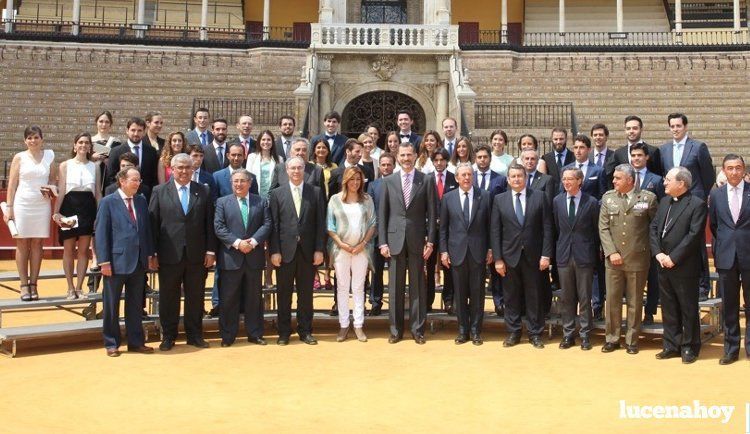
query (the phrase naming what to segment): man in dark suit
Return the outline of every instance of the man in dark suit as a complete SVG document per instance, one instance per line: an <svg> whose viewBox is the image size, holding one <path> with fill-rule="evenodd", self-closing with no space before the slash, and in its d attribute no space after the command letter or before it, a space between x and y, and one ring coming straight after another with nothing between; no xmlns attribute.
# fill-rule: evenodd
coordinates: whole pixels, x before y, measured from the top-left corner
<svg viewBox="0 0 750 434"><path fill-rule="evenodd" d="M118 146L112 149L109 155L106 180L105 184L109 185L116 182L115 176L119 171L119 156L127 152L132 152L137 156L140 163L139 168L141 175L142 183L153 189L154 186L158 184L157 173L157 169L158 155L156 149L151 146L144 143L143 139L145 128L145 121L140 118L132 118L128 120L126 134L128 139L124 145Z"/></svg>
<svg viewBox="0 0 750 434"><path fill-rule="evenodd" d="M332 111L324 115L324 124L325 130L323 134L316 135L311 139L310 143L316 143L320 140L326 140L331 151L331 161L335 163L339 166L343 163L345 156L344 151L344 147L348 137L339 133L338 132L341 120L341 116L338 112ZM311 153L313 149L309 149L310 146L308 142L308 148L307 152Z"/></svg>
<svg viewBox="0 0 750 434"><path fill-rule="evenodd" d="M709 198L709 222L713 240L713 252L715 263L719 276L719 284L722 291L722 311L724 335L724 354L718 363L728 365L738 360L741 343L739 311L740 307L740 291L742 291L746 322L745 333L745 354L750 359L750 329L746 320L750 315L750 293L744 285L744 281L750 281L750 183L744 181L745 163L741 156L734 154L729 154L723 158L722 168L728 183L712 191Z"/></svg>
<svg viewBox="0 0 750 434"><path fill-rule="evenodd" d="M373 268L371 282L371 290L369 300L372 309L369 312L369 316L377 316L382 313L383 285L383 276L385 263L385 259L379 252L373 249ZM374 204L376 215L378 210L380 195L382 188L384 178L392 174L395 167L395 159L393 155L387 152L382 152L379 158L379 172L381 176L372 182L368 187L367 193L372 199ZM373 242L373 246L379 246L376 232Z"/></svg>
<svg viewBox="0 0 750 434"><path fill-rule="evenodd" d="M459 187L445 194L440 207L440 242L441 262L445 268L451 270L456 290L456 312L458 320L458 334L454 341L457 345L467 342L470 334L473 345L481 345L483 341L481 337L484 308L484 279L486 267L493 259L488 243L490 212L490 193L473 185L473 170L470 163L459 163L456 169Z"/></svg>
<svg viewBox="0 0 750 434"><path fill-rule="evenodd" d="M218 191L218 198L233 194L233 188L231 179L231 175L236 171L242 168L245 161L245 151L244 146L240 143L235 143L228 146L227 153L225 157L229 162L229 166L213 173L213 179ZM250 172L250 193L258 194L258 186L254 175Z"/></svg>
<svg viewBox="0 0 750 434"><path fill-rule="evenodd" d="M125 287L125 317L128 351L142 353L152 353L154 349L145 345L145 338L142 326L142 316L141 307L144 293L145 275L149 262L155 253L149 220L148 205L144 197L136 194L141 181L137 168L118 172L117 177L120 188L117 192L103 198L100 202L97 214L95 232L95 249L104 280L103 301L103 335L107 356L116 357L120 355L119 349L121 338L119 315L120 298Z"/></svg>
<svg viewBox="0 0 750 434"><path fill-rule="evenodd" d="M557 127L552 130L551 138L553 150L543 155L542 158L545 162L547 167L547 174L549 175L559 184L563 167L574 162L574 155L567 147L567 129Z"/></svg>
<svg viewBox="0 0 750 434"><path fill-rule="evenodd" d="M397 114L397 124L399 128L399 132L398 132L401 143L411 143L415 149L415 153L418 155L422 137L411 130L414 124L412 116L410 112L406 110L400 110Z"/></svg>
<svg viewBox="0 0 750 434"><path fill-rule="evenodd" d="M328 186L328 199L341 191L341 183L345 169L352 166L356 166L361 169L365 177L363 187L366 191L369 183L374 180L374 174L370 167L363 165L359 163L362 156L363 144L354 139L348 139L344 147L345 151L345 159L342 165L330 171Z"/></svg>
<svg viewBox="0 0 750 434"><path fill-rule="evenodd" d="M291 334L291 307L293 288L297 288L297 311L298 333L304 343L312 345L317 344L317 340L312 336L313 299L312 294L313 279L317 266L323 263L323 252L325 248L326 230L326 201L325 192L317 187L303 182L305 162L301 157L294 157L286 161L287 173L289 181L270 191L269 199L273 226L269 246L273 266L277 268L278 325L279 333L278 344L287 345Z"/></svg>
<svg viewBox="0 0 750 434"><path fill-rule="evenodd" d="M593 318L591 305L593 274L599 255L598 223L599 215L598 199L582 191L582 184L585 178L582 169L569 165L563 170L562 183L565 193L559 195L554 198L552 208L556 238L556 261L559 271L562 294L563 338L559 346L563 350L575 345L574 335L577 318L580 323L581 350L588 350L592 348L589 335L592 328ZM581 142L576 141L576 146Z"/></svg>
<svg viewBox="0 0 750 434"><path fill-rule="evenodd" d="M214 227L220 243L219 261L222 271L220 290L220 321L221 347L227 347L233 345L239 329L239 315L241 299L244 302L245 331L249 342L259 345L266 345L263 335L263 328L262 273L266 266L263 244L269 237L272 229L271 215L268 203L259 196L250 192L250 172L242 168L235 171L232 175L233 194L225 196L217 200Z"/></svg>
<svg viewBox="0 0 750 434"><path fill-rule="evenodd" d="M308 161L308 150L310 146L307 140L301 137L296 139L291 146L291 156L301 158L305 163L303 179L305 183L314 186L318 187L325 193L325 182L323 173L321 168L315 164ZM288 184L289 180L286 168L283 164L276 164L274 170L271 182L271 190L279 186Z"/></svg>
<svg viewBox="0 0 750 434"><path fill-rule="evenodd" d="M212 124L213 140L209 145L203 146L204 151L203 170L211 174L228 166L229 162L226 156L228 146L226 142L228 127L228 122L224 119L215 119Z"/></svg>
<svg viewBox="0 0 750 434"><path fill-rule="evenodd" d="M588 136L583 134L579 134L574 138L573 153L575 159L573 163L565 166L563 170L570 168L577 168L581 170L584 176L581 190L585 193L593 197L598 201L606 191L606 182L604 173L604 169L590 162L589 156L591 148L591 142ZM564 192L564 188L561 184L560 192Z"/></svg>
<svg viewBox="0 0 750 434"><path fill-rule="evenodd" d="M426 317L426 294L424 276L424 262L432 253L436 239L436 189L433 178L415 170L416 154L412 145L404 141L398 148L398 160L402 170L398 174L384 178L378 209L379 251L386 259L390 259L389 274L389 309L390 331L389 343L397 343L403 338L405 292L407 269L409 278L410 329L416 344L425 344L424 329Z"/></svg>
<svg viewBox="0 0 750 434"><path fill-rule="evenodd" d="M550 207L554 196L558 194L559 190L557 181L549 175L537 171L538 158L538 153L534 150L526 150L521 152L520 158L526 173L526 187L543 193Z"/></svg>
<svg viewBox="0 0 750 434"><path fill-rule="evenodd" d="M504 315L506 326L510 334L503 343L506 348L519 344L521 335L521 307L525 302L528 325L529 341L536 348L544 348L541 336L545 324L543 302L545 288L543 280L550 263L554 248L552 216L549 203L541 191L526 188L526 170L521 166L514 163L508 168L508 182L511 189L497 196L493 202L491 218L491 246L495 263L495 269L503 278L503 289L505 305Z"/></svg>
<svg viewBox="0 0 750 434"><path fill-rule="evenodd" d="M196 110L193 117L194 129L186 131L185 136L187 145L197 144L206 147L212 142L214 138L212 132L209 131L210 115L207 108L201 107Z"/></svg>
<svg viewBox="0 0 750 434"><path fill-rule="evenodd" d="M598 123L591 127L590 136L594 146L594 151L590 155L590 162L599 167L606 169L608 163L614 156L614 152L608 148L607 143L609 135L610 134L608 128L603 123ZM607 173L605 169L606 185L610 183L611 174Z"/></svg>
<svg viewBox="0 0 750 434"><path fill-rule="evenodd" d="M625 118L625 129L627 144L617 149L614 153L614 157L610 160L605 169L605 173L613 174L616 167L622 164L630 164L630 148L633 144L640 143L644 143L648 149L649 159L647 166L649 171L661 176L663 175L663 168L659 149L642 141L643 123L639 116L630 115Z"/></svg>
<svg viewBox="0 0 750 434"><path fill-rule="evenodd" d="M447 165L450 158L446 148L438 148L433 153L431 157L435 170L432 174L435 180L437 208L436 216L440 214L442 199L444 195L458 187L454 174L447 170ZM438 249L434 249L433 253L426 261L427 274L426 284L427 298L426 300L427 312L431 312L435 297L436 283L435 278L438 261ZM443 280L442 299L446 313L453 314L454 288L451 270L443 269Z"/></svg>
<svg viewBox="0 0 750 434"><path fill-rule="evenodd" d="M208 186L209 190L214 201L215 201L218 196L218 188L212 174L203 169L202 165L205 153L203 147L194 143L193 145L188 145L187 152L193 162L193 168L192 181Z"/></svg>
<svg viewBox="0 0 750 434"><path fill-rule="evenodd" d="M650 237L651 253L659 263L659 282L662 304L662 317L664 329L663 350L655 356L658 360L682 356L682 363L693 363L698 357L701 346L701 338L697 287L701 269L701 256L695 253L705 242L705 226L707 210L705 202L689 191L692 181L690 171L683 167L674 167L667 172L664 183L667 196L661 200L655 217L650 225Z"/></svg>
<svg viewBox="0 0 750 434"><path fill-rule="evenodd" d="M178 333L181 294L184 290L184 324L187 344L200 348L207 348L208 344L203 338L202 322L205 286L207 271L215 263L216 240L213 228L213 200L208 189L202 184L191 182L192 172L192 161L187 154L176 154L171 161L173 178L166 183L155 187L149 206L149 210L155 249L157 254L151 265L151 269L159 269L159 313L162 329L162 342L159 349L166 352L174 346Z"/></svg>
<svg viewBox="0 0 750 434"><path fill-rule="evenodd" d="M241 115L238 119L236 126L239 135L228 142L228 146L236 144L242 145L244 151L244 155L246 156L255 151L255 139L251 137L254 123L252 117L248 115ZM227 148L227 153L230 153Z"/></svg>
<svg viewBox="0 0 750 434"><path fill-rule="evenodd" d="M119 159L120 160L119 171L138 167L138 157L134 154L130 152L120 154ZM151 190L148 186L141 182L136 193L137 194L141 194L147 199L147 203L150 200ZM104 194L105 196L116 192L119 188L119 183L113 183L106 187Z"/></svg>
<svg viewBox="0 0 750 434"><path fill-rule="evenodd" d="M291 146L293 142L298 138L293 136L296 123L294 117L287 115L283 115L279 121L279 135L276 136L275 141L276 152L284 161L290 156ZM309 153L312 153L312 150L308 150Z"/></svg>
<svg viewBox="0 0 750 434"><path fill-rule="evenodd" d="M163 118L161 113L157 111L149 111L145 117L146 128L142 143L151 145L156 150L158 155L160 155L165 143L165 139L158 136L163 127Z"/></svg>

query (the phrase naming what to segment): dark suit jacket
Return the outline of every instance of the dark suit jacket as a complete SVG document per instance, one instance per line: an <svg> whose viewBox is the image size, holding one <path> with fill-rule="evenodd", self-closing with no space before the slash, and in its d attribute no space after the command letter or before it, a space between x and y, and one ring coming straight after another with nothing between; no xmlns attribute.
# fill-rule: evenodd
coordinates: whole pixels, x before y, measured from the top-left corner
<svg viewBox="0 0 750 434"><path fill-rule="evenodd" d="M146 199L148 204L150 200L151 192L151 188L146 185L142 183L137 190L137 194L143 195ZM109 185L105 188L104 195L109 195L117 191L119 187L118 183L114 183Z"/></svg>
<svg viewBox="0 0 750 434"><path fill-rule="evenodd" d="M641 189L650 191L656 195L659 201L665 194L663 179L662 177L651 172L647 170L641 185Z"/></svg>
<svg viewBox="0 0 750 434"><path fill-rule="evenodd" d="M557 152L553 150L543 155L542 158L545 162L547 167L547 174L553 177L554 180L559 183L561 179L561 171L557 164ZM567 166L575 161L575 157L573 154L572 150L566 148L567 150L563 163L563 167Z"/></svg>
<svg viewBox="0 0 750 434"><path fill-rule="evenodd" d="M443 199L447 193L459 187L454 174L444 169L443 174L444 179L443 180L444 187L443 188ZM439 218L441 206L442 201L437 192L437 180L435 172L433 172L428 175L432 176L435 181L436 193L435 198L437 205L437 210L436 214Z"/></svg>
<svg viewBox="0 0 750 434"><path fill-rule="evenodd" d="M213 228L213 201L209 189L204 185L191 181L189 191L188 213L184 214L175 182L171 180L154 188L149 207L153 239L159 262L165 264L176 264L182 261L185 254L187 263L202 264L207 251L216 252L216 240Z"/></svg>
<svg viewBox="0 0 750 434"><path fill-rule="evenodd" d="M491 202L496 195L506 191L507 189L507 180L506 176L496 172L490 171L489 189L485 190L490 193ZM481 176L479 171L474 170L473 180L474 188L479 188L479 183L481 180Z"/></svg>
<svg viewBox="0 0 750 434"><path fill-rule="evenodd" d="M157 136L157 143L155 147L153 143L151 143L149 137L145 134L142 140L144 144L148 144L155 148L157 150L157 154L160 155L163 148L165 144L165 139Z"/></svg>
<svg viewBox="0 0 750 434"><path fill-rule="evenodd" d="M691 193L705 200L707 197L716 180L716 174L713 166L712 159L706 144L688 137L683 149L682 158L680 162L673 161L673 142L669 142L664 144L659 148L662 160L662 164L663 174L666 174L672 167L681 166L687 168L690 172L692 176L692 183L690 187Z"/></svg>
<svg viewBox="0 0 750 434"><path fill-rule="evenodd" d="M282 158L283 161L286 161L287 157L286 153L284 149L284 145L282 142L282 138L280 134L275 137L275 149L278 156ZM290 146L297 138L296 136L292 136ZM308 149L308 155L313 155L312 149Z"/></svg>
<svg viewBox="0 0 750 434"><path fill-rule="evenodd" d="M224 154L223 165L220 165L217 155L216 150L213 145L213 143L209 143L207 146L203 147L204 153L204 157L203 162L201 167L202 171L206 171L212 174L217 171L229 166L229 161L226 155L228 143L224 143Z"/></svg>
<svg viewBox="0 0 750 434"><path fill-rule="evenodd" d="M470 222L465 221L461 204L461 197L464 192L459 187L444 195L440 211L440 253L448 252L452 265L462 265L469 255L475 263L484 264L489 247L488 236L491 209L489 192L478 188L473 189L473 201L470 212Z"/></svg>
<svg viewBox="0 0 750 434"><path fill-rule="evenodd" d="M412 186L409 206L405 207L402 185L402 172L398 172L383 178L378 209L378 229L379 243L388 245L391 255L398 255L406 248L410 254L422 254L426 241L435 244L437 240L436 227L437 209L436 190L434 176L428 176L415 169L413 171Z"/></svg>
<svg viewBox="0 0 750 434"><path fill-rule="evenodd" d="M345 156L344 147L348 137L337 132L334 138L333 144L334 145L330 146L331 154L331 161L335 163L339 166L343 165L343 161L345 160ZM325 139L326 134L324 133L315 136L310 140L311 146L315 143L321 139ZM308 155L312 155L312 150L308 150Z"/></svg>
<svg viewBox="0 0 750 434"><path fill-rule="evenodd" d="M604 171L605 177L605 188L609 188L611 184L613 174L607 171L610 167L610 162L614 157L614 150L608 147L605 155L602 167ZM596 165L596 151L595 147L592 147L590 152L589 161L591 164Z"/></svg>
<svg viewBox="0 0 750 434"><path fill-rule="evenodd" d="M142 183L151 188L158 184L157 170L158 158L158 154L155 148L143 141L141 152L141 161L139 161L139 168L141 175ZM119 171L120 164L119 157L123 154L131 151L126 141L123 145L113 148L110 152L106 171L105 186L116 182L116 175Z"/></svg>
<svg viewBox="0 0 750 434"><path fill-rule="evenodd" d="M705 244L705 225L707 210L705 202L697 196L692 195L689 191L675 203L670 195L661 199L656 215L650 224L650 244L652 257L661 253L668 254L675 265L672 269L659 267L659 272L680 277L700 277L702 268L702 259L699 251Z"/></svg>
<svg viewBox="0 0 750 434"><path fill-rule="evenodd" d="M419 149L422 141L422 136L419 135L412 131L411 132L409 136L409 142L414 146L415 152L418 156L419 153ZM399 140L401 140L401 135L400 131L396 131L399 136Z"/></svg>
<svg viewBox="0 0 750 434"><path fill-rule="evenodd" d="M211 173L210 173L205 170L201 169L198 175L199 183L203 184L209 187L209 191L214 201L215 202L219 195L218 187Z"/></svg>
<svg viewBox="0 0 750 434"><path fill-rule="evenodd" d="M269 201L273 226L270 238L269 248L270 254L281 253L283 263L291 262L294 258L298 247L300 248L303 256L312 263L314 252L324 252L327 232L326 209L327 203L324 191L318 187L303 182L302 199L299 219L296 213L291 189L288 182L270 191L269 196Z"/></svg>
<svg viewBox="0 0 750 434"><path fill-rule="evenodd" d="M557 265L563 267L568 265L572 257L578 267L593 267L597 262L599 255L599 239L598 230L599 208L598 199L582 191L582 193L572 228L569 222L568 212L569 204L567 193L562 193L554 198L552 208L554 223L556 244L555 257Z"/></svg>
<svg viewBox="0 0 750 434"><path fill-rule="evenodd" d="M304 182L307 184L318 187L325 193L325 183L322 168L311 162L306 162L305 167ZM281 185L288 185L289 180L285 164L276 164L274 168L274 172L272 176L271 189L275 189Z"/></svg>
<svg viewBox="0 0 750 434"><path fill-rule="evenodd" d="M241 211L236 196L232 194L218 199L216 203L216 211L213 226L220 245L220 251L216 253L218 261L222 269L229 270L236 270L243 266L253 269L264 269L266 265L263 243L268 240L273 226L268 202L255 194L248 194L248 204L249 210L247 227L243 224ZM249 254L244 254L239 250L233 247L233 243L238 239L242 240L254 238L259 244Z"/></svg>
<svg viewBox="0 0 750 434"><path fill-rule="evenodd" d="M612 188L611 180L615 169L617 165L629 163L628 145L626 144L617 149L614 153L614 157L609 162L605 170L609 177L608 178L610 184L607 188ZM649 159L647 165L647 170L658 175L662 176L664 175L659 148L653 146L646 143L647 148L649 152Z"/></svg>
<svg viewBox="0 0 750 434"><path fill-rule="evenodd" d="M341 184L345 168L343 165L331 170L328 185L328 196L329 200L334 194L341 192ZM364 191L367 191L370 182L374 181L374 174L370 167L359 164L357 166L363 171L364 177L364 186L363 184Z"/></svg>
<svg viewBox="0 0 750 434"><path fill-rule="evenodd" d="M585 193L599 200L600 200L603 194L607 191L606 180L604 173L604 169L594 164L589 164L587 167L587 171L581 189ZM565 166L563 170L571 168L577 168L578 166L576 162ZM561 194L564 190L561 182L560 183L559 191Z"/></svg>
<svg viewBox="0 0 750 434"><path fill-rule="evenodd" d="M744 185L739 218L735 225L731 215L728 199L728 184L713 190L709 197L709 224L713 239L713 252L716 268L723 270L732 269L736 257L739 269L744 270L750 270L750 183L743 181Z"/></svg>
<svg viewBox="0 0 750 434"><path fill-rule="evenodd" d="M99 204L95 226L95 247L98 263L110 263L113 274L126 275L133 273L139 263L146 270L148 266L148 257L155 253L149 219L148 205L145 198L141 195L136 194L133 199L133 206L136 216L137 224L131 220L127 207L118 193L103 197Z"/></svg>
<svg viewBox="0 0 750 434"><path fill-rule="evenodd" d="M546 197L548 207L551 207L552 201L555 196L559 193L559 189L557 181L549 175L542 173L537 171L535 175L531 185L531 189L538 191L544 192L544 196Z"/></svg>
<svg viewBox="0 0 750 434"><path fill-rule="evenodd" d="M197 144L202 146L202 143L198 134L195 130L196 129L192 129L185 132L185 136L187 144L189 145L193 144ZM206 131L207 135L207 144L211 144L214 137L211 131L207 129Z"/></svg>
<svg viewBox="0 0 750 434"><path fill-rule="evenodd" d="M223 197L234 193L233 192L231 181L230 167L228 167L213 173L213 178L217 191L217 197ZM250 173L250 178L251 182L250 193L258 195L258 185L254 174Z"/></svg>
<svg viewBox="0 0 750 434"><path fill-rule="evenodd" d="M509 190L495 198L492 209L491 220L491 246L495 260L504 260L509 267L517 267L523 253L531 262L538 262L542 256L551 258L554 256L553 229L552 217L549 203L542 192L531 189L526 189L526 209L523 227L518 221L514 209L513 203L515 199L513 190Z"/></svg>

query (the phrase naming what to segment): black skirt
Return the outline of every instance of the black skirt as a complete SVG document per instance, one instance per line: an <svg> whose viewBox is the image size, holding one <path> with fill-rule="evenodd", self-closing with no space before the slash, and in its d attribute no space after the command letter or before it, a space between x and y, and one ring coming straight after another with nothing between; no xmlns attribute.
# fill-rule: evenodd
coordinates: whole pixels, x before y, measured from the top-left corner
<svg viewBox="0 0 750 434"><path fill-rule="evenodd" d="M97 209L96 202L93 192L85 191L72 191L65 194L59 213L66 217L78 215L78 227L68 230L63 230L58 227L58 238L61 244L65 239L77 238L80 236L91 236L94 232L94 223Z"/></svg>

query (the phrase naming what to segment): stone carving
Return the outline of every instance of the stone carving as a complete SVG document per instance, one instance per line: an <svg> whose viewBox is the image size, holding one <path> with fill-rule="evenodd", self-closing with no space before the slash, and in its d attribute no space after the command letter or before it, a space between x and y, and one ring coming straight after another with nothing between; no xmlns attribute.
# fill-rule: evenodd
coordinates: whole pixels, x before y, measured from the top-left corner
<svg viewBox="0 0 750 434"><path fill-rule="evenodd" d="M395 72L396 72L397 68L396 59L392 56L384 55L380 55L375 57L371 64L371 69L377 78L383 81L389 81Z"/></svg>

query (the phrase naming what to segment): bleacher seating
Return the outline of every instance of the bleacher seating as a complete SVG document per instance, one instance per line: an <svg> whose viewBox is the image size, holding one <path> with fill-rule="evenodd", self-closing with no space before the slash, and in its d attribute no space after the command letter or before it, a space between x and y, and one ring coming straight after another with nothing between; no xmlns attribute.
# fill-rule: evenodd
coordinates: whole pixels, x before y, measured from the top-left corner
<svg viewBox="0 0 750 434"><path fill-rule="evenodd" d="M616 7L614 2L598 0L567 0L565 4L565 32L616 32ZM630 32L660 32L669 31L669 24L664 7L661 0L629 0L623 2L623 14L625 18L623 31ZM551 32L557 32L559 28L558 0L526 0L524 33Z"/></svg>
<svg viewBox="0 0 750 434"><path fill-rule="evenodd" d="M734 17L733 2L719 1L704 1L692 3L682 3L681 7L682 11L682 29L689 29L733 28L734 23ZM740 25L747 28L747 7L746 2L742 0L739 7L740 13ZM674 0L672 0L667 11L668 17L674 29L675 11L675 5Z"/></svg>

